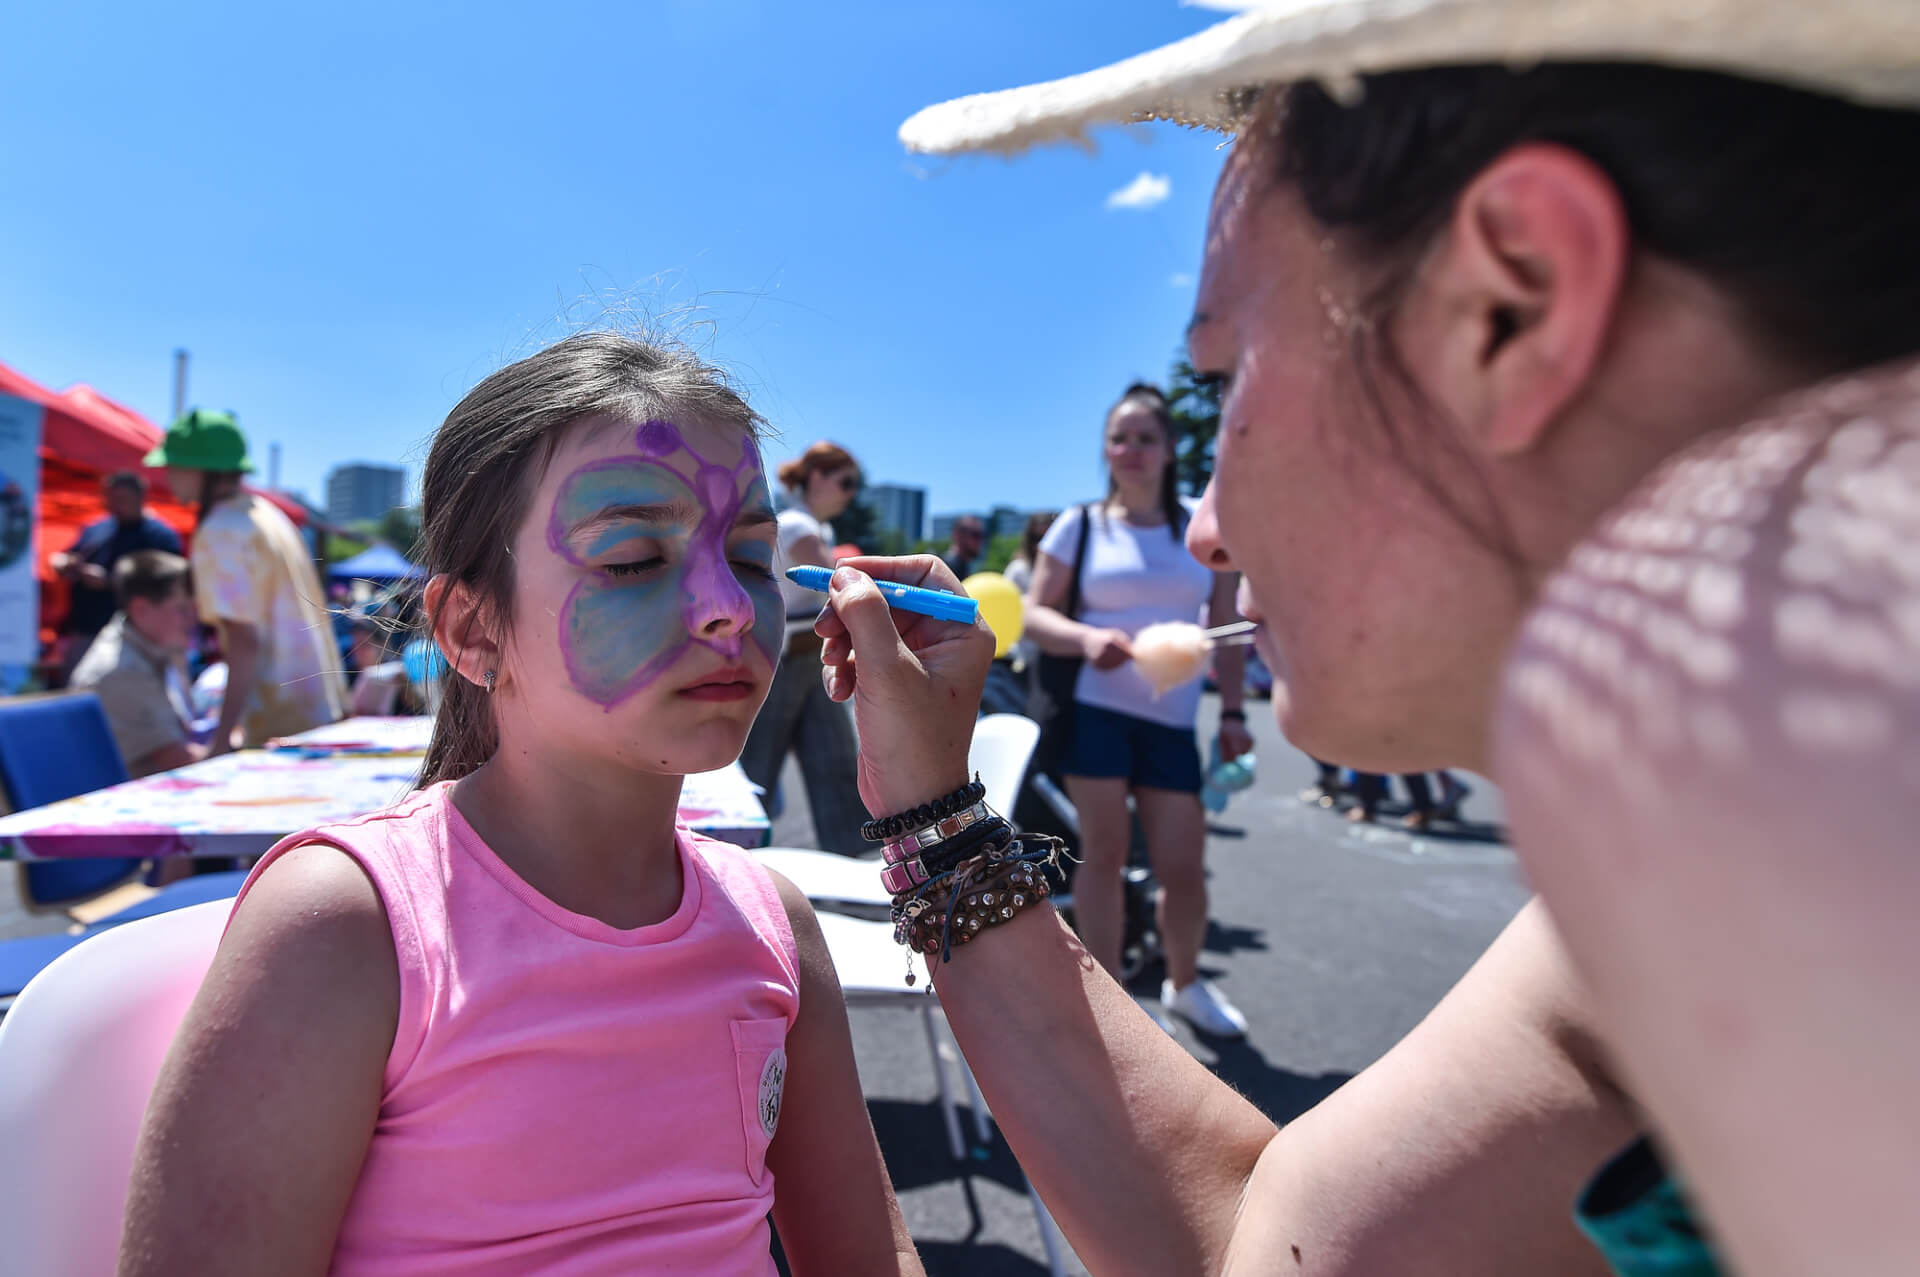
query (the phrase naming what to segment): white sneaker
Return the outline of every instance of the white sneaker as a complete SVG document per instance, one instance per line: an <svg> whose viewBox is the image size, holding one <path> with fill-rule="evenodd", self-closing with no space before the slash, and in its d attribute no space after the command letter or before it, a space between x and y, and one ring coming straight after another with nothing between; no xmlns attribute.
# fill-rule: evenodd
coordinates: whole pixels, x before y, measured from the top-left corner
<svg viewBox="0 0 1920 1277"><path fill-rule="evenodd" d="M1163 1006L1186 1019L1197 1030L1213 1036L1239 1038L1247 1032L1247 1022L1243 1014L1221 993L1204 978L1197 978L1194 982L1176 991L1171 981L1163 981L1161 1000Z"/></svg>

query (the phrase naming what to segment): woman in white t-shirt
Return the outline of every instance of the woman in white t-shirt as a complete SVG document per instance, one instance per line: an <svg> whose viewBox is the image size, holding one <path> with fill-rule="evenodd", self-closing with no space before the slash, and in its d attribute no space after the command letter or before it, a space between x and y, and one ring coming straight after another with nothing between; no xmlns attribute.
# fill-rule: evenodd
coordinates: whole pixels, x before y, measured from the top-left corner
<svg viewBox="0 0 1920 1277"><path fill-rule="evenodd" d="M857 790L857 747L847 709L828 698L822 683L821 644L812 627L826 597L785 580L784 568L800 564L834 567L831 520L845 511L860 488L861 476L854 457L837 444L822 440L777 469L787 498L778 516L777 543L781 592L788 611L784 652L766 701L755 720L739 762L751 780L771 795L788 752L797 751L818 843L823 849L854 855L866 849L859 831L868 814Z"/></svg>
<svg viewBox="0 0 1920 1277"><path fill-rule="evenodd" d="M1152 386L1135 383L1108 414L1104 437L1110 484L1106 500L1063 512L1041 541L1027 600L1027 632L1046 653L1083 658L1062 769L1079 817L1083 862L1074 881L1075 914L1083 944L1111 972L1118 971L1122 934L1122 878L1132 829L1126 800L1132 794L1145 831L1150 859L1161 885L1160 924L1167 964L1162 1003L1207 1033L1233 1037L1245 1033L1245 1017L1196 970L1209 913L1204 870L1205 817L1199 798L1202 776L1195 728L1201 693L1200 677L1159 695L1132 664L1130 638L1146 625L1169 620L1220 624L1233 619L1235 578L1208 570L1188 553L1183 542L1190 507L1179 497L1174 467L1173 424L1164 395ZM1222 701L1219 741L1223 758L1234 758L1252 749L1243 714L1244 649L1228 647L1215 653ZM1080 589L1075 616L1065 615L1078 561Z"/></svg>

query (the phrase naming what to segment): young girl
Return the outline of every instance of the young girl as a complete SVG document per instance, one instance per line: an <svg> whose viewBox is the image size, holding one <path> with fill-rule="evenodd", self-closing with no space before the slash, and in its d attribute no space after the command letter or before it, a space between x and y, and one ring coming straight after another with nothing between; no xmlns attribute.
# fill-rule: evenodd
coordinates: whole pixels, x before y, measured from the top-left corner
<svg viewBox="0 0 1920 1277"><path fill-rule="evenodd" d="M774 521L748 406L706 365L617 335L581 333L488 377L451 412L433 443L424 485L429 624L451 666L419 792L393 808L286 838L255 868L157 1083L136 1156L120 1265L121 1274L771 1274L769 1211L794 1273L920 1273L862 1102L838 983L806 900L739 850L675 826L682 775L733 761L771 681L784 618L775 576Z"/></svg>

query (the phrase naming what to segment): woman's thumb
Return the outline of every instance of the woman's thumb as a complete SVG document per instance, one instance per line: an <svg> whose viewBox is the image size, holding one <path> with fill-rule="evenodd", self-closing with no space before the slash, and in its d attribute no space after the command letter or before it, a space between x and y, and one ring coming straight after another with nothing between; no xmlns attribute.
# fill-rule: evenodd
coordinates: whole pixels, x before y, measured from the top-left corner
<svg viewBox="0 0 1920 1277"><path fill-rule="evenodd" d="M858 658L863 678L881 677L899 662L905 652L890 607L870 576L853 568L841 566L831 576L829 594L831 606L846 627Z"/></svg>

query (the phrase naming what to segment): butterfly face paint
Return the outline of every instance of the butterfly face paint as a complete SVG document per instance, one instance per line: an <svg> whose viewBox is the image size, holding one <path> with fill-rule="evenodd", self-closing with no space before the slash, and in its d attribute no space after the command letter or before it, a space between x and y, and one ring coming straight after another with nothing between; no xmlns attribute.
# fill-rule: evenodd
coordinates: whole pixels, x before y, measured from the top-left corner
<svg viewBox="0 0 1920 1277"><path fill-rule="evenodd" d="M771 524L772 507L758 452L750 438L744 442L740 459L732 468L708 461L670 421L648 421L634 433L635 453L594 460L563 480L550 515L547 544L563 560L587 571L568 593L559 616L559 640L569 678L582 694L609 710L652 684L695 647L706 647L731 664L740 664L748 639L771 667L777 660L785 612L773 574L773 546L762 539L730 541L742 523Z"/></svg>

